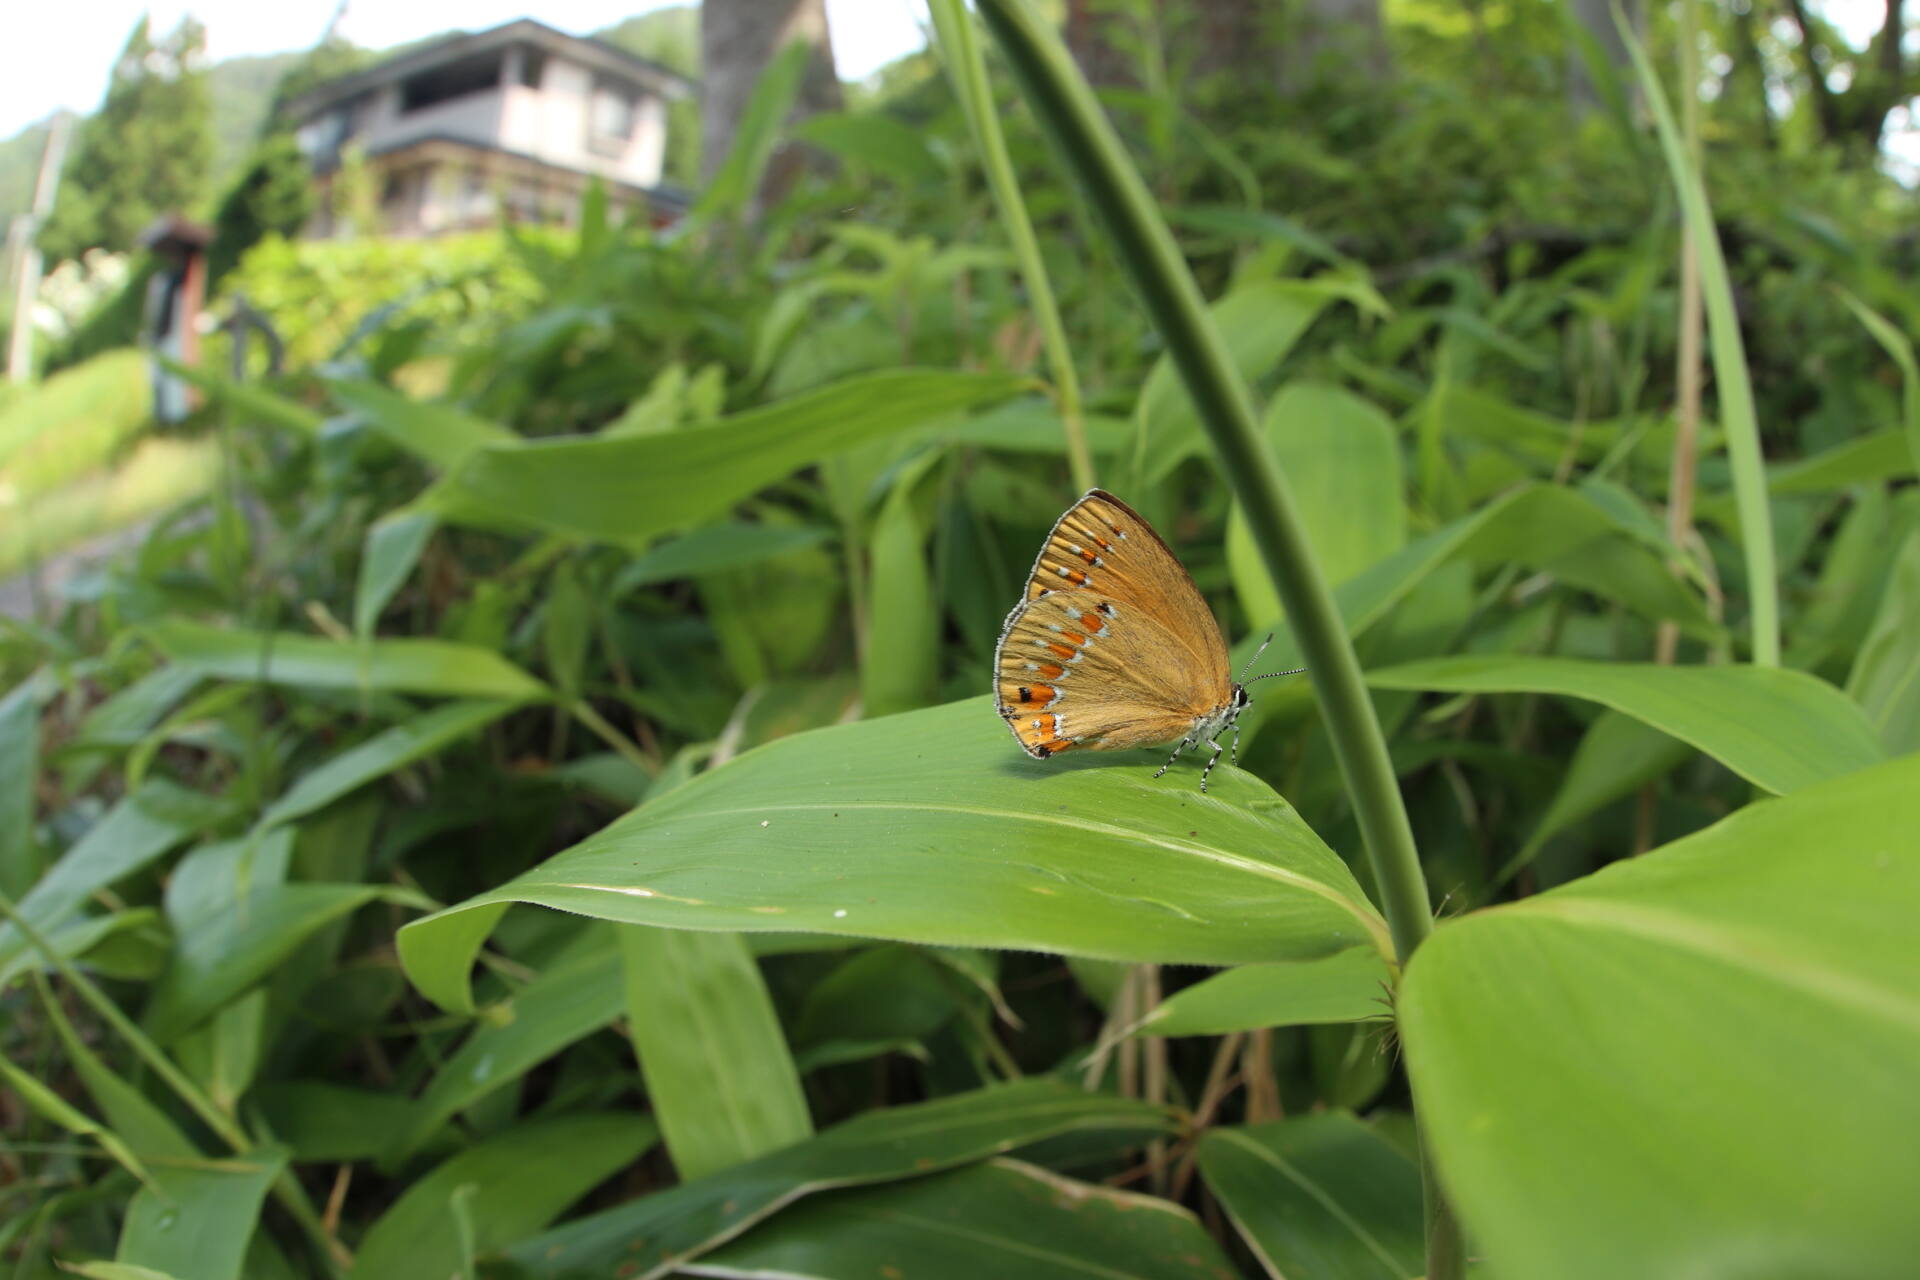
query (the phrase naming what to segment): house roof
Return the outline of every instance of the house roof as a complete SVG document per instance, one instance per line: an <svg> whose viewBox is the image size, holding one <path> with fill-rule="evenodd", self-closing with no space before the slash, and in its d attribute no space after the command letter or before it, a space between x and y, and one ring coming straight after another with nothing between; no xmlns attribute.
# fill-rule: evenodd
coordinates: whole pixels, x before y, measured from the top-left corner
<svg viewBox="0 0 1920 1280"><path fill-rule="evenodd" d="M623 79L670 98L685 98L697 91L697 83L662 65L595 38L574 36L527 17L476 33L458 33L414 47L360 71L322 83L291 101L288 112L296 119L305 119L346 99L449 62L522 43L570 59L603 74Z"/></svg>

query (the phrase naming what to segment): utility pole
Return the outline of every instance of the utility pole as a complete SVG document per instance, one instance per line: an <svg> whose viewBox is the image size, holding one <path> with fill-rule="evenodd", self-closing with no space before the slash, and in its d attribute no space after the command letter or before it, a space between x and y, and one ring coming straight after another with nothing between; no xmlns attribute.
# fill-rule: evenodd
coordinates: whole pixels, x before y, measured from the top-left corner
<svg viewBox="0 0 1920 1280"><path fill-rule="evenodd" d="M16 215L8 232L15 269L14 303L8 349L7 372L10 382L25 383L31 376L33 335L32 308L41 280L42 260L37 244L38 231L53 208L73 118L70 112L60 111L52 118L44 147L31 207L27 213Z"/></svg>

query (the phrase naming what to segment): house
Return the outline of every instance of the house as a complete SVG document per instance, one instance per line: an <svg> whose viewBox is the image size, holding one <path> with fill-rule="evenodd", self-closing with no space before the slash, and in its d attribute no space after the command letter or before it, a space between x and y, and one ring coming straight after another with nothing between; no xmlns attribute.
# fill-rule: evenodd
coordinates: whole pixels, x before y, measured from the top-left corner
<svg viewBox="0 0 1920 1280"><path fill-rule="evenodd" d="M289 103L301 148L312 164L322 199L307 233L322 239L354 229L398 236L423 236L492 224L502 215L530 221L572 221L591 179L600 178L615 209L644 213L658 224L670 221L684 208L684 198L662 186L669 100L691 96L696 86L683 76L599 40L571 36L528 18L477 33L453 35L406 51L368 69L320 85ZM350 173L364 171L368 185L359 199L377 204L379 228L348 228L347 200L332 198Z"/></svg>

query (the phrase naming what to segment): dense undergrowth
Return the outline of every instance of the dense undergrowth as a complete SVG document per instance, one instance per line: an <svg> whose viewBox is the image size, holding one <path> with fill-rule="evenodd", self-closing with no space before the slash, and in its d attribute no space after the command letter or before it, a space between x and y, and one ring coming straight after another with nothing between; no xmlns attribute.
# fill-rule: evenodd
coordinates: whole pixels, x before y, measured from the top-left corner
<svg viewBox="0 0 1920 1280"><path fill-rule="evenodd" d="M7 1071L0 1235L14 1276L132 1276L1073 1275L1458 1275L1459 1247L1423 1239L1423 1163L1495 1275L1880 1274L1911 1257L1914 847L1920 816L1920 392L1908 343L1911 194L1712 103L1704 167L1714 220L1681 198L1631 82L1614 83L1621 111L1567 112L1561 25L1524 7L1480 37L1405 26L1396 84L1277 98L1114 92L1107 102L1211 307L1214 349L1255 394L1259 428L1369 683L1439 927L1410 957L1336 760L1343 746L1307 680L1267 682L1211 795L1149 754L1027 762L985 700L999 624L1080 470L1148 514L1183 557L1242 655L1276 627L1263 668L1295 665L1256 492L1211 452L1221 430L1137 300L1155 272L1086 202L1086 142L996 78L1007 153L1063 323L1057 336L981 166L996 154L937 70L869 109L802 127L835 160L754 224L745 215L798 64L776 65L722 177L673 233L614 226L591 200L579 226L432 247L263 245L229 279L289 340L283 378L200 376L209 407L170 444L214 450L218 480L43 617L8 629L0 717L0 937ZM1725 246L1696 459L1676 461L1682 215Z"/></svg>

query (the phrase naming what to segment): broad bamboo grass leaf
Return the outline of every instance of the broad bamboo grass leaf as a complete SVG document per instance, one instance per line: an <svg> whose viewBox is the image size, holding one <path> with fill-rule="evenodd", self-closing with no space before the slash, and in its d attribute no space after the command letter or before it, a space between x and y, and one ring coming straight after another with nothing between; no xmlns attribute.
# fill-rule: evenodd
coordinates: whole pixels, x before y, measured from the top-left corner
<svg viewBox="0 0 1920 1280"><path fill-rule="evenodd" d="M154 1185L139 1190L128 1205L115 1261L193 1280L241 1280L249 1240L254 1232L267 1191L287 1165L286 1149L261 1146L242 1158L184 1164L154 1163Z"/></svg>
<svg viewBox="0 0 1920 1280"><path fill-rule="evenodd" d="M442 705L394 726L339 754L305 774L261 815L257 829L264 830L312 814L357 789L459 741L510 712L518 704L499 700L463 700Z"/></svg>
<svg viewBox="0 0 1920 1280"><path fill-rule="evenodd" d="M1616 7L1615 19L1647 99L1698 263L1721 421L1730 465L1748 584L1752 662L1763 667L1778 667L1780 652L1778 570L1763 453L1751 379L1727 268L1702 177L1689 157L1660 80L1637 37Z"/></svg>
<svg viewBox="0 0 1920 1280"><path fill-rule="evenodd" d="M1136 1140L1170 1134L1177 1124L1170 1109L1135 1100L1088 1093L1055 1079L1038 1079L959 1094L920 1104L869 1111L801 1143L723 1172L602 1211L525 1242L508 1253L511 1261L539 1280L603 1273L631 1263L630 1280L657 1280L801 1199L828 1190L919 1177L1070 1135L1105 1135Z"/></svg>
<svg viewBox="0 0 1920 1280"><path fill-rule="evenodd" d="M60 1264L72 1274L84 1277L88 1280L179 1280L167 1273L150 1268L129 1264L99 1261L83 1262L64 1262Z"/></svg>
<svg viewBox="0 0 1920 1280"><path fill-rule="evenodd" d="M817 546L827 538L830 532L822 527L761 524L721 523L699 528L655 545L630 561L615 579L608 596L617 599L640 587L738 568Z"/></svg>
<svg viewBox="0 0 1920 1280"><path fill-rule="evenodd" d="M229 410L267 424L289 430L306 437L318 437L325 423L325 416L306 406L257 384L237 382L204 368L186 366L161 355L159 360L169 372L191 383Z"/></svg>
<svg viewBox="0 0 1920 1280"><path fill-rule="evenodd" d="M105 766L111 753L135 746L166 715L195 689L203 677L190 669L162 664L95 706L57 754L63 792L75 795L91 783Z"/></svg>
<svg viewBox="0 0 1920 1280"><path fill-rule="evenodd" d="M1900 371L1902 383L1902 433L1908 447L1908 460L1911 468L1920 469L1920 364L1916 360L1912 343L1901 331L1850 293L1842 290L1842 299L1894 362Z"/></svg>
<svg viewBox="0 0 1920 1280"><path fill-rule="evenodd" d="M403 1094L339 1085L321 1079L267 1080L249 1092L248 1101L263 1121L266 1131L292 1149L295 1162L328 1163L372 1160L392 1150L395 1134L405 1132L415 1120L416 1102Z"/></svg>
<svg viewBox="0 0 1920 1280"><path fill-rule="evenodd" d="M797 1070L759 968L741 935L620 925L618 929L628 1024L652 1108L676 1170L684 1182L703 1177L812 1136L813 1128Z"/></svg>
<svg viewBox="0 0 1920 1280"><path fill-rule="evenodd" d="M151 1183L151 1177L139 1156L110 1126L103 1125L68 1102L53 1089L4 1058L0 1058L0 1076L17 1102L46 1121L76 1136L92 1139L115 1161L143 1183Z"/></svg>
<svg viewBox="0 0 1920 1280"><path fill-rule="evenodd" d="M0 698L0 890L16 900L28 891L39 873L34 816L34 784L39 771L41 706L53 691L53 680L38 671Z"/></svg>
<svg viewBox="0 0 1920 1280"><path fill-rule="evenodd" d="M1445 1182L1492 1268L1500 1274L1580 1280L1670 1274L1677 1268L1865 1279L1903 1274L1920 1252L1920 1220L1912 1211L1920 1106L1910 1067L1920 1056L1920 949L1912 944L1920 887L1913 832L1920 829L1920 757L1910 756L1747 807L1703 832L1553 891L1445 924L1409 964L1399 1000L1402 1039L1417 1102Z"/></svg>
<svg viewBox="0 0 1920 1280"><path fill-rule="evenodd" d="M1768 491L1773 497L1838 491L1858 485L1912 477L1917 469L1905 431L1889 429L1862 436L1804 459L1768 468ZM1697 507L1700 516L1737 529L1737 513L1730 493L1701 494Z"/></svg>
<svg viewBox="0 0 1920 1280"><path fill-rule="evenodd" d="M1848 679L1847 692L1865 711L1880 743L1890 755L1920 750L1920 530L1909 533L1898 555L1877 616L1859 652Z"/></svg>
<svg viewBox="0 0 1920 1280"><path fill-rule="evenodd" d="M38 983L43 1008L72 1065L118 1139L133 1151L147 1157L186 1160L198 1159L202 1153L170 1117L141 1090L111 1070L77 1032L63 1007L44 982Z"/></svg>
<svg viewBox="0 0 1920 1280"><path fill-rule="evenodd" d="M176 943L169 963L152 989L144 1018L155 1041L173 1041L269 974L316 930L393 891L380 885L285 883L293 842L293 831L284 827L267 834L202 846L183 859L168 882L165 905Z"/></svg>
<svg viewBox="0 0 1920 1280"><path fill-rule="evenodd" d="M815 1196L755 1231L681 1267L682 1275L723 1277L779 1276L786 1280L840 1280L852 1276L914 1275L919 1280L973 1280L977 1277L1127 1277L1131 1280L1225 1280L1235 1274L1225 1255L1189 1210L1161 1198L1072 1180L1022 1161L996 1159L924 1178Z"/></svg>
<svg viewBox="0 0 1920 1280"><path fill-rule="evenodd" d="M1334 1111L1281 1122L1210 1130L1199 1140L1198 1163L1203 1177L1273 1280L1409 1280L1424 1274L1420 1172L1412 1158L1347 1112Z"/></svg>
<svg viewBox="0 0 1920 1280"><path fill-rule="evenodd" d="M1257 280L1240 285L1210 306L1209 312L1225 344L1226 353L1244 381L1255 381L1277 366L1330 304L1346 299L1370 314L1385 315L1387 305L1365 284L1343 279ZM1138 435L1134 463L1137 483L1146 488L1166 477L1182 460L1200 454L1207 445L1198 414L1172 358L1163 355L1147 376L1135 412Z"/></svg>
<svg viewBox="0 0 1920 1280"><path fill-rule="evenodd" d="M355 689L440 696L526 700L550 697L549 688L490 649L430 639L382 639L354 645L296 633L244 631L171 618L148 624L144 633L167 658L209 676L228 680L320 688Z"/></svg>
<svg viewBox="0 0 1920 1280"><path fill-rule="evenodd" d="M136 872L195 834L225 817L228 809L219 801L191 793L165 780L149 781L108 811L37 880L15 909L28 924L44 932L70 920L92 894ZM29 955L31 950L11 922L0 922L0 970L11 971L15 961Z"/></svg>
<svg viewBox="0 0 1920 1280"><path fill-rule="evenodd" d="M934 701L939 675L943 614L936 600L925 553L928 529L914 490L941 455L931 451L900 469L874 522L870 543L871 572L868 611L868 635L861 672L861 690L865 716L873 718L923 707Z"/></svg>
<svg viewBox="0 0 1920 1280"><path fill-rule="evenodd" d="M942 431L939 438L950 444L975 446L1011 453L1064 455L1068 447L1064 425L1057 409L1039 399L1015 400L975 416ZM1091 453L1103 457L1120 454L1133 448L1135 429L1127 419L1106 414L1094 413L1083 416L1082 426Z"/></svg>
<svg viewBox="0 0 1920 1280"><path fill-rule="evenodd" d="M1387 1001L1392 975L1378 952L1371 948L1354 948L1314 960L1248 965L1224 970L1168 997L1131 1028L1130 1034L1174 1037L1215 1034L1272 1027L1351 1022L1388 1017L1391 1012Z"/></svg>
<svg viewBox="0 0 1920 1280"><path fill-rule="evenodd" d="M1339 387L1300 381L1290 383L1270 402L1262 428L1277 461L1298 494L1301 517L1320 563L1335 587L1399 550L1406 541L1405 482L1398 437L1391 421L1375 407ZM1228 527L1227 553L1237 595L1254 632L1264 632L1282 619L1281 605L1244 521L1237 512Z"/></svg>
<svg viewBox="0 0 1920 1280"><path fill-rule="evenodd" d="M447 405L414 400L388 388L369 382L330 381L327 385L336 399L359 413L394 445L418 456L443 472L451 471L472 455L487 446L512 443L519 438L507 429Z"/></svg>
<svg viewBox="0 0 1920 1280"><path fill-rule="evenodd" d="M1876 764L1885 757L1858 705L1830 685L1807 673L1745 666L1673 666L1505 655L1447 657L1371 671L1367 678L1375 687L1481 693L1530 692L1588 699L1634 717L1701 750L1766 791L1782 794Z"/></svg>
<svg viewBox="0 0 1920 1280"><path fill-rule="evenodd" d="M864 374L703 425L655 435L544 441L481 449L456 473L456 491L461 497L548 532L633 544L722 515L746 497L804 466L856 446L926 426L939 418L1008 398L1031 386L1016 376L905 369Z"/></svg>
<svg viewBox="0 0 1920 1280"><path fill-rule="evenodd" d="M437 1069L404 1129L389 1133L385 1155L396 1160L424 1147L451 1118L504 1087L519 1081L527 1072L568 1046L615 1022L624 1007L620 954L608 925L588 924L541 973L475 1026L469 1036Z"/></svg>
<svg viewBox="0 0 1920 1280"><path fill-rule="evenodd" d="M690 225L701 226L746 214L756 202L762 178L783 125L799 92L814 45L796 37L766 64L740 117L731 147L687 216Z"/></svg>
<svg viewBox="0 0 1920 1280"><path fill-rule="evenodd" d="M1502 884L1530 862L1550 838L1606 805L1624 797L1674 769L1691 756L1695 746L1623 711L1609 709L1596 718L1586 731L1548 807L1525 844L1500 871L1495 881Z"/></svg>
<svg viewBox="0 0 1920 1280"><path fill-rule="evenodd" d="M388 603L416 566L439 522L433 511L402 508L375 522L366 533L354 602L353 625L356 637L371 638Z"/></svg>
<svg viewBox="0 0 1920 1280"><path fill-rule="evenodd" d="M1141 961L1227 964L1315 956L1367 943L1389 950L1385 928L1344 865L1275 793L1250 775L1222 768L1212 795L1199 794L1188 769L1154 780L1148 753L1037 762L1022 755L985 697L922 711L786 737L701 776L516 879L400 931L402 963L418 988L449 1010L471 1009L467 972L480 941L510 902L529 902L607 919L674 928L805 931L949 945L1032 949Z"/></svg>
<svg viewBox="0 0 1920 1280"><path fill-rule="evenodd" d="M168 946L157 910L150 908L133 908L106 914L81 916L43 930L41 935L56 956L69 960L83 960L88 968L110 977L149 980L158 970ZM8 986L18 975L33 970L46 971L51 966L46 956L33 948L9 949L0 959L0 989Z"/></svg>
<svg viewBox="0 0 1920 1280"><path fill-rule="evenodd" d="M412 1183L398 1201L375 1222L360 1246L352 1273L356 1280L415 1280L471 1274L472 1254L498 1251L536 1233L597 1184L637 1158L654 1143L658 1134L650 1118L634 1114L582 1113L525 1122L458 1153ZM466 1214L473 1231L471 1252L463 1247L449 1203L462 1188L472 1188Z"/></svg>
<svg viewBox="0 0 1920 1280"><path fill-rule="evenodd" d="M793 136L829 151L848 162L863 165L905 184L938 182L946 171L917 130L879 111L867 110L852 112L830 112L812 116L794 126Z"/></svg>

